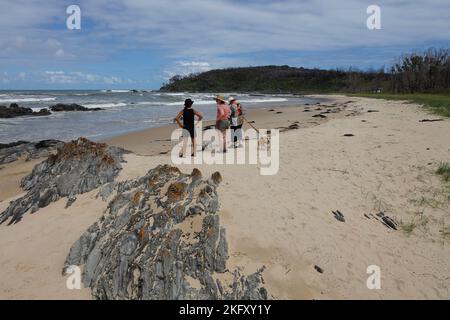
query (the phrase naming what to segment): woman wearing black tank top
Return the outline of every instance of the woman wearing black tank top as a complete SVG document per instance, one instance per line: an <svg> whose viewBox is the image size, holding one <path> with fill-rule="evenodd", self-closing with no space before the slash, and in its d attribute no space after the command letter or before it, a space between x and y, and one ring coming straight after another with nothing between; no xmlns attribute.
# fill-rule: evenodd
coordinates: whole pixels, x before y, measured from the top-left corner
<svg viewBox="0 0 450 320"><path fill-rule="evenodd" d="M196 150L196 141L195 136L196 138L195 125L195 117L197 115L198 121L202 120L203 116L200 112L198 112L192 108L194 102L190 99L186 99L184 105L184 109L179 112L175 119L176 123L183 129L183 142L182 153L180 153L180 157L183 157L186 153L187 143L190 136L192 144L192 151L191 156L195 156ZM183 123L180 122L180 119L182 119Z"/></svg>

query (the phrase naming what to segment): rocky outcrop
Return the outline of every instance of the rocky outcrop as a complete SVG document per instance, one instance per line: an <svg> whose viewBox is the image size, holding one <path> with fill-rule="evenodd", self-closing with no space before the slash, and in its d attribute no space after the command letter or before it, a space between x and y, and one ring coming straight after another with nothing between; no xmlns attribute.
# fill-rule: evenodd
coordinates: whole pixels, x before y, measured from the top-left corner
<svg viewBox="0 0 450 320"><path fill-rule="evenodd" d="M0 144L0 164L4 164L13 162L17 160L22 157L24 157L26 161L43 157L47 157L51 154L55 152L57 147L65 144L61 141L55 140L44 140L37 142L19 141L7 144Z"/></svg>
<svg viewBox="0 0 450 320"><path fill-rule="evenodd" d="M268 295L266 290L263 286L262 269L248 276L240 274L238 270L227 270L228 248L225 230L220 224L217 188L222 179L219 173L215 173L208 180L203 180L200 171L195 168L191 174L183 174L177 168L166 165L154 168L143 177L132 180L107 184L98 192L99 197L110 200L104 215L83 234L72 247L65 263L63 274L75 266L83 266L83 279L84 285L91 288L92 296L97 299L267 299Z"/></svg>
<svg viewBox="0 0 450 320"><path fill-rule="evenodd" d="M16 103L12 103L9 107L5 106L0 106L0 118L12 118L24 116L46 116L51 114L51 112L50 111L46 109L42 109L38 112L33 112L32 108L22 107L18 106Z"/></svg>
<svg viewBox="0 0 450 320"><path fill-rule="evenodd" d="M97 111L104 110L101 108L87 108L83 106L76 104L67 104L59 103L50 107L50 110L54 112L58 112L77 111Z"/></svg>
<svg viewBox="0 0 450 320"><path fill-rule="evenodd" d="M21 182L21 187L28 192L23 196L11 202L9 206L4 212L0 213L0 223L3 223L9 219L9 224L16 223L20 221L25 213L29 212L33 213L55 201L63 197L68 197L68 206L75 201L77 194L81 194L92 190L106 183L113 181L122 167L124 150L104 144L96 143L90 141L84 138L79 139L62 145L55 154L50 155L47 160L35 166L30 174L25 177Z"/></svg>

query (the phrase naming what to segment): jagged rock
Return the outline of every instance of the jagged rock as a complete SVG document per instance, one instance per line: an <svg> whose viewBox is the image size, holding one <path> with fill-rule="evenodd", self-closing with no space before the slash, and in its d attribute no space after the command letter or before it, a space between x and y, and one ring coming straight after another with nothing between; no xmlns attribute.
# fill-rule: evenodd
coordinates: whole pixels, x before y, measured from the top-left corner
<svg viewBox="0 0 450 320"><path fill-rule="evenodd" d="M55 140L44 140L37 142L19 141L7 144L0 144L0 164L4 164L12 162L17 160L22 157L25 157L26 160L35 159L43 157L47 157L53 152L55 152L57 147L65 144L61 141Z"/></svg>
<svg viewBox="0 0 450 320"><path fill-rule="evenodd" d="M56 154L51 154L48 159L35 166L30 174L23 178L21 182L21 187L28 192L22 197L11 202L9 206L4 212L0 213L0 224L10 219L9 224L16 223L20 221L25 213L31 209L32 213L46 206L62 197L69 197L68 205L72 204L76 195L90 191L106 183L112 182L122 168L124 150L104 144L91 142L83 137L58 147Z"/></svg>
<svg viewBox="0 0 450 320"><path fill-rule="evenodd" d="M73 245L66 259L63 274L74 265L83 266L83 282L86 287L90 287L94 299L267 299L268 294L263 286L262 269L249 276L241 275L238 270L227 270L226 263L228 256L228 247L225 230L220 224L217 188L222 179L219 173L215 173L210 179L203 180L200 171L196 169L189 175L181 173L177 168L166 165L156 167L140 178L106 185L99 194L109 198L112 187L114 195L103 216L86 231Z"/></svg>
<svg viewBox="0 0 450 320"><path fill-rule="evenodd" d="M72 111L98 111L103 110L105 109L99 108L87 108L83 106L76 104L67 104L59 103L50 107L50 110L55 112Z"/></svg>
<svg viewBox="0 0 450 320"><path fill-rule="evenodd" d="M0 106L0 118L13 118L23 116L44 116L52 114L46 109L42 109L38 112L33 112L32 108L22 107L18 106L16 103L12 103L9 107L5 106Z"/></svg>

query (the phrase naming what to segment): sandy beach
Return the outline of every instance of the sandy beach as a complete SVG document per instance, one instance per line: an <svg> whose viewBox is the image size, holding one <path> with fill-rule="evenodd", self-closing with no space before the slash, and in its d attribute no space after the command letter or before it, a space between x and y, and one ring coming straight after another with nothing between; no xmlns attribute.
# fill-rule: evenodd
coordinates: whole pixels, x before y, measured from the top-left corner
<svg viewBox="0 0 450 320"><path fill-rule="evenodd" d="M206 177L218 170L224 179L218 190L221 222L226 229L230 258L227 265L246 271L266 267L263 274L266 287L272 299L450 299L450 186L434 174L439 164L450 160L450 120L435 122L418 122L438 117L429 114L416 104L394 101L328 95L312 97L329 99L319 105L300 106L285 106L250 111L247 117L256 127L269 129L280 128L280 168L277 175L261 176L256 165L179 165L180 170L188 173L197 167ZM97 189L80 196L70 208L64 209L66 199L62 199L26 217L17 225L0 224L0 299L90 299L90 289L68 290L62 268L70 247L89 226L101 217L107 205L95 197ZM160 164L171 164L170 153L173 144L169 135L176 126L171 126L135 132L105 140L107 144L124 148L132 152L124 157L127 161L119 175L118 182L138 177ZM20 181L41 159L29 161L20 160L0 166L0 211L4 210L12 200L21 195ZM381 290L369 290L367 286L367 268L372 265L380 266L381 274ZM382 212L397 222L397 230L389 228L376 215ZM331 211L341 211L346 222L337 221ZM326 111L324 118L315 116Z"/></svg>

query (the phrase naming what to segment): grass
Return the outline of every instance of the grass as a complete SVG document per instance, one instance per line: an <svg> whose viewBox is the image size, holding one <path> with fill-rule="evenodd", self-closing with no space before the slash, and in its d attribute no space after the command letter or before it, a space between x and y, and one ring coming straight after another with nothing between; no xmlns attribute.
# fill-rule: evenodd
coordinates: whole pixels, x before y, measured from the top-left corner
<svg viewBox="0 0 450 320"><path fill-rule="evenodd" d="M450 117L450 93L444 94L398 94L382 93L378 94L374 93L362 93L360 94L348 94L348 96L353 96L362 97L383 99L390 100L404 100L414 102L422 105L433 113L445 117Z"/></svg>
<svg viewBox="0 0 450 320"><path fill-rule="evenodd" d="M450 165L447 163L441 163L436 171L436 174L442 176L442 179L447 182L450 181Z"/></svg>
<svg viewBox="0 0 450 320"><path fill-rule="evenodd" d="M400 223L400 227L405 234L409 235L417 228L423 228L428 224L429 220L427 217L425 217L421 216L418 220L414 219L410 222L405 222L401 221Z"/></svg>
<svg viewBox="0 0 450 320"><path fill-rule="evenodd" d="M408 222L410 223L401 223L400 226L404 233L408 235L412 233L412 232L417 226L417 224L413 222Z"/></svg>

